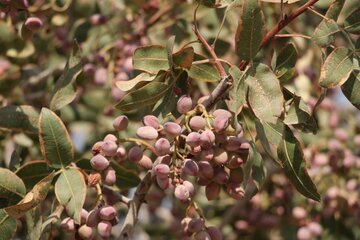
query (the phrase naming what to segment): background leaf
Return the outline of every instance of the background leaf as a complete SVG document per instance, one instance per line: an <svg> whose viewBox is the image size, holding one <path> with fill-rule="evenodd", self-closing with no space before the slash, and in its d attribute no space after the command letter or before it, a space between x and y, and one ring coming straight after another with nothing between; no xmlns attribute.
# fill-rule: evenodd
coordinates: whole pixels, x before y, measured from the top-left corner
<svg viewBox="0 0 360 240"><path fill-rule="evenodd" d="M147 73L141 73L134 78L130 80L124 81L116 81L116 86L121 90L127 92L125 91L129 91L135 87L139 84L145 82L150 82L155 79L156 75L152 75Z"/></svg>
<svg viewBox="0 0 360 240"><path fill-rule="evenodd" d="M350 75L346 82L343 84L341 88L343 93L346 97L356 108L360 109L360 72L358 71L353 71Z"/></svg>
<svg viewBox="0 0 360 240"><path fill-rule="evenodd" d="M326 47L333 43L335 40L335 34L339 32L340 30L338 24L332 19L325 20L327 19L325 19L318 25L314 32L312 36L312 40L317 44L322 47Z"/></svg>
<svg viewBox="0 0 360 240"><path fill-rule="evenodd" d="M321 86L327 88L331 88L342 85L348 78L353 69L352 55L353 55L352 51L346 48L341 47L335 49L327 58L324 63L321 69L321 72L319 80Z"/></svg>
<svg viewBox="0 0 360 240"><path fill-rule="evenodd" d="M196 81L211 82L217 82L220 80L220 76L215 66L211 63L203 63L197 64L199 63L193 63L189 71L189 77ZM206 59L206 58L198 54L195 54L194 59L194 61L200 61Z"/></svg>
<svg viewBox="0 0 360 240"><path fill-rule="evenodd" d="M152 45L150 46L146 46L137 48L134 53L133 60L134 65L134 69L141 70L149 73L156 74L158 71L163 70L168 70L170 66L169 64L167 51L165 47L156 45Z"/></svg>
<svg viewBox="0 0 360 240"><path fill-rule="evenodd" d="M115 170L116 174L116 186L120 188L121 189L128 189L134 187L135 187L140 183L140 179L135 171L132 171L125 168L117 163L113 161L111 161L111 167Z"/></svg>
<svg viewBox="0 0 360 240"><path fill-rule="evenodd" d="M16 203L22 199L25 195L26 194L26 190L25 186L23 182L16 174L5 168L0 168L0 199L6 199L7 204L12 204ZM2 207L1 205L0 208Z"/></svg>
<svg viewBox="0 0 360 240"><path fill-rule="evenodd" d="M282 83L285 82L294 76L295 72L294 68L298 58L298 54L294 44L290 43L291 44L288 44L281 50L279 54L276 58L275 71L276 76L279 78Z"/></svg>
<svg viewBox="0 0 360 240"><path fill-rule="evenodd" d="M57 180L55 184L55 193L58 200L60 204L64 206L68 215L73 218L76 223L80 224L80 213L82 208L84 204L86 193L86 186L84 178L82 174L79 170L71 168L72 169L64 169L63 171Z"/></svg>
<svg viewBox="0 0 360 240"><path fill-rule="evenodd" d="M264 121L271 123L276 123L279 116L280 117L283 111L283 104L284 100L279 81L274 73L270 69L268 66L260 63L255 66L252 70L255 72L253 77L249 77L245 80L248 86L248 102L251 109L258 118Z"/></svg>
<svg viewBox="0 0 360 240"><path fill-rule="evenodd" d="M0 209L0 240L7 240L11 239L15 232L17 227L17 223L15 219L7 215L7 213L2 209Z"/></svg>
<svg viewBox="0 0 360 240"><path fill-rule="evenodd" d="M81 73L82 69L81 57L80 50L77 43L75 41L73 49L66 64L63 74L60 77L56 82L56 84L52 94L50 105L50 109L54 111L62 108L73 101L76 96L76 83L75 83L77 76Z"/></svg>
<svg viewBox="0 0 360 240"><path fill-rule="evenodd" d="M38 121L39 115L37 111L32 106L24 105L19 106L7 106L0 109L0 127L3 128L8 128L6 129L21 131L32 134L38 134Z"/></svg>
<svg viewBox="0 0 360 240"><path fill-rule="evenodd" d="M259 4L259 0L244 0L243 3L242 10L235 37L235 45L237 54L241 60L249 61L253 59L257 53L260 47L263 35L264 17Z"/></svg>
<svg viewBox="0 0 360 240"><path fill-rule="evenodd" d="M40 115L39 122L39 138L41 150L43 156L45 160L49 162L50 166L56 168L65 168L68 164L74 160L74 148L70 137L67 131L65 126L59 117L53 112L47 108L43 108Z"/></svg>
<svg viewBox="0 0 360 240"><path fill-rule="evenodd" d="M229 94L230 100L227 105L228 105L229 110L230 110L235 113L235 119L237 119L237 115L241 110L243 106L246 102L246 94L247 88L246 90L245 80L246 74L237 67L236 66L232 66L229 70L229 74L230 74L234 82L233 87L230 89Z"/></svg>
<svg viewBox="0 0 360 240"><path fill-rule="evenodd" d="M32 189L35 185L37 183L42 179L50 174L53 170L48 164L46 161L40 160L34 160L29 162L28 162L23 165L15 172L17 176L19 176L23 181L27 189Z"/></svg>
<svg viewBox="0 0 360 240"><path fill-rule="evenodd" d="M344 21L343 26L346 31L353 34L360 34L360 7L359 7L348 16Z"/></svg>

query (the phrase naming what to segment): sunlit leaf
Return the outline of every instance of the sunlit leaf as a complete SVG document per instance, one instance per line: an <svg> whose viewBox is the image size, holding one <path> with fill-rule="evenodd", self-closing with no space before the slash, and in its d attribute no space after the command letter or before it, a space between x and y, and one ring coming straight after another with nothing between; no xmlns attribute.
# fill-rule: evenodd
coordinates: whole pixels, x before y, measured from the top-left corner
<svg viewBox="0 0 360 240"><path fill-rule="evenodd" d="M130 80L124 81L116 81L116 85L120 90L125 91L129 91L135 87L139 84L145 82L149 82L155 79L156 75L152 75L147 73L141 73L134 78Z"/></svg>
<svg viewBox="0 0 360 240"><path fill-rule="evenodd" d="M145 46L137 48L134 53L133 60L134 65L134 69L141 70L149 73L156 74L158 71L163 70L168 70L170 66L169 64L167 52L166 48L162 46L152 45L150 46Z"/></svg>
<svg viewBox="0 0 360 240"><path fill-rule="evenodd" d="M196 81L211 82L217 82L220 80L220 76L216 68L213 63L205 62L207 63L196 63L196 61L201 61L207 59L201 55L195 54L194 59L194 61L190 69L189 73L189 77L194 80Z"/></svg>
<svg viewBox="0 0 360 240"><path fill-rule="evenodd" d="M339 32L340 30L338 25L333 19L329 19L327 20L323 20L318 26L315 30L312 36L312 40L317 44L322 47L326 47L333 43L335 40L335 34Z"/></svg>

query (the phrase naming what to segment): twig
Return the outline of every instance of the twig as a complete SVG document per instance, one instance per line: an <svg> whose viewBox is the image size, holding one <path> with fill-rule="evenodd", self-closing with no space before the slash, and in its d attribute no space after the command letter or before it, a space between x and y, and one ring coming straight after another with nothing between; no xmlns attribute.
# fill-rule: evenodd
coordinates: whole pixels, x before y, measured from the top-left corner
<svg viewBox="0 0 360 240"><path fill-rule="evenodd" d="M124 223L122 227L120 232L120 236L116 239L121 240L126 240L131 239L134 227L137 221L138 217L139 210L141 206L145 201L146 194L147 194L153 182L154 178L152 171L148 171L147 173L140 183L137 188L133 199L128 202L129 209L125 218Z"/></svg>
<svg viewBox="0 0 360 240"><path fill-rule="evenodd" d="M329 20L329 18L328 18L315 10L311 7L308 7L308 10L312 13L320 17L321 18L323 18L325 20Z"/></svg>

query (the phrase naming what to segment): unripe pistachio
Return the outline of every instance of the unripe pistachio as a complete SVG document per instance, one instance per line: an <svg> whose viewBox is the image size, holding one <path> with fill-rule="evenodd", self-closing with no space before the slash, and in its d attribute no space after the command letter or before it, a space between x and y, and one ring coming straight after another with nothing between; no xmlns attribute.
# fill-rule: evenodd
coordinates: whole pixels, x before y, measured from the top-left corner
<svg viewBox="0 0 360 240"><path fill-rule="evenodd" d="M220 231L220 230L213 226L209 226L211 227L207 227L207 231L211 238L211 240L223 240L223 237Z"/></svg>
<svg viewBox="0 0 360 240"><path fill-rule="evenodd" d="M91 165L95 170L102 171L106 169L109 165L109 161L105 157L100 154L98 154L93 157L92 157L90 161Z"/></svg>
<svg viewBox="0 0 360 240"><path fill-rule="evenodd" d="M107 134L104 138L103 142L104 141L105 142L110 141L116 143L117 141L117 137L115 135L111 134Z"/></svg>
<svg viewBox="0 0 360 240"><path fill-rule="evenodd" d="M194 240L211 240L211 238L209 234L208 235L207 231L203 230L199 232L197 232L194 236Z"/></svg>
<svg viewBox="0 0 360 240"><path fill-rule="evenodd" d="M11 0L10 2L12 6L13 7L17 9L27 9L29 6L28 0Z"/></svg>
<svg viewBox="0 0 360 240"><path fill-rule="evenodd" d="M200 186L206 186L212 182L212 179L201 177L200 176L197 180L197 184Z"/></svg>
<svg viewBox="0 0 360 240"><path fill-rule="evenodd" d="M294 218L299 220L304 219L307 217L307 213L305 209L301 207L294 207L292 210L292 214Z"/></svg>
<svg viewBox="0 0 360 240"><path fill-rule="evenodd" d="M120 116L118 116L113 122L113 128L118 131L122 131L126 129L128 126L129 121L127 117L128 116L122 115Z"/></svg>
<svg viewBox="0 0 360 240"><path fill-rule="evenodd" d="M161 156L157 157L153 165L153 167L154 167L161 163L163 164L170 165L170 164L172 160L171 156L169 155L163 155L165 156Z"/></svg>
<svg viewBox="0 0 360 240"><path fill-rule="evenodd" d="M159 139L155 142L155 146L156 152L158 156L163 156L170 153L170 142L165 138L161 138Z"/></svg>
<svg viewBox="0 0 360 240"><path fill-rule="evenodd" d="M313 163L316 166L323 166L328 165L329 161L329 159L328 155L323 153L319 153L314 156Z"/></svg>
<svg viewBox="0 0 360 240"><path fill-rule="evenodd" d="M131 161L137 162L140 161L143 156L143 152L141 148L138 146L136 145L132 147L129 151L128 155L128 159Z"/></svg>
<svg viewBox="0 0 360 240"><path fill-rule="evenodd" d="M216 138L214 133L210 130L206 130L202 132L200 136L201 144L202 147L206 149L212 148L215 142L215 138Z"/></svg>
<svg viewBox="0 0 360 240"><path fill-rule="evenodd" d="M188 190L184 185L181 184L175 187L175 189L174 194L176 198L182 202L187 202L189 197L190 197L190 194Z"/></svg>
<svg viewBox="0 0 360 240"><path fill-rule="evenodd" d="M101 146L101 153L105 156L107 156L112 157L116 155L118 147L116 143L112 141L105 141Z"/></svg>
<svg viewBox="0 0 360 240"><path fill-rule="evenodd" d="M230 176L229 178L231 182L236 183L241 183L243 182L244 172L243 174L243 169L241 168L237 168L233 169L230 169Z"/></svg>
<svg viewBox="0 0 360 240"><path fill-rule="evenodd" d="M193 176L197 176L198 172L199 172L199 168L196 162L191 159L185 159L184 163L183 161L183 166L182 170L185 174Z"/></svg>
<svg viewBox="0 0 360 240"><path fill-rule="evenodd" d="M86 221L86 225L90 227L96 227L100 220L99 211L99 210L96 206L96 208L90 211L87 217Z"/></svg>
<svg viewBox="0 0 360 240"><path fill-rule="evenodd" d="M70 233L71 232L75 232L75 223L73 219L69 217L68 217L64 219L63 219L61 223L61 227L63 231Z"/></svg>
<svg viewBox="0 0 360 240"><path fill-rule="evenodd" d="M248 153L250 148L250 144L247 142L242 142L240 146L239 152L242 153Z"/></svg>
<svg viewBox="0 0 360 240"><path fill-rule="evenodd" d="M111 94L112 98L116 101L120 101L125 95L127 93L121 90L116 87L113 87L111 90Z"/></svg>
<svg viewBox="0 0 360 240"><path fill-rule="evenodd" d="M86 225L83 225L79 228L78 232L79 236L83 239L85 240L89 240L93 238L93 229L90 227Z"/></svg>
<svg viewBox="0 0 360 240"><path fill-rule="evenodd" d="M159 164L154 167L154 171L157 176L163 177L167 177L169 175L170 171L170 169L168 165L164 164Z"/></svg>
<svg viewBox="0 0 360 240"><path fill-rule="evenodd" d="M199 170L199 174L201 177L210 179L214 176L214 172L213 168L209 162L205 161L200 161L198 162Z"/></svg>
<svg viewBox="0 0 360 240"><path fill-rule="evenodd" d="M214 152L214 158L213 158L216 163L220 165L221 165L225 164L228 160L228 154L224 149L220 148L216 148Z"/></svg>
<svg viewBox="0 0 360 240"><path fill-rule="evenodd" d="M233 183L231 182L227 184L227 191L230 197L235 198L233 199L239 200L245 197L245 192L243 188L241 187L239 183Z"/></svg>
<svg viewBox="0 0 360 240"><path fill-rule="evenodd" d="M228 118L220 115L221 116L219 116L215 118L213 123L214 131L218 133L225 131L228 126Z"/></svg>
<svg viewBox="0 0 360 240"><path fill-rule="evenodd" d="M189 221L188 226L188 231L193 232L193 233L201 231L204 227L205 226L205 222L203 218L193 218Z"/></svg>
<svg viewBox="0 0 360 240"><path fill-rule="evenodd" d="M106 23L107 19L107 17L101 14L95 14L91 16L90 19L91 24L95 26L101 25L105 23Z"/></svg>
<svg viewBox="0 0 360 240"><path fill-rule="evenodd" d="M219 184L225 184L229 179L229 175L227 174L223 168L219 168L215 169L215 171L213 181Z"/></svg>
<svg viewBox="0 0 360 240"><path fill-rule="evenodd" d="M297 234L297 239L300 240L308 240L312 239L312 235L310 231L307 227L302 227L298 229Z"/></svg>
<svg viewBox="0 0 360 240"><path fill-rule="evenodd" d="M212 114L215 118L219 116L222 116L228 118L232 117L232 116L231 112L228 111L224 109L216 109Z"/></svg>
<svg viewBox="0 0 360 240"><path fill-rule="evenodd" d="M194 155L199 155L200 154L202 150L200 145L194 147L190 147L191 149L191 154Z"/></svg>
<svg viewBox="0 0 360 240"><path fill-rule="evenodd" d="M30 17L28 18L27 18L24 24L24 26L33 32L35 32L41 29L43 25L43 23L41 19L37 17Z"/></svg>
<svg viewBox="0 0 360 240"><path fill-rule="evenodd" d="M194 193L195 189L193 184L189 181L185 180L182 184L186 187L188 191L190 196L192 196Z"/></svg>
<svg viewBox="0 0 360 240"><path fill-rule="evenodd" d="M189 233L188 226L189 222L193 219L189 217L186 217L182 219L181 224L182 229L185 233Z"/></svg>
<svg viewBox="0 0 360 240"><path fill-rule="evenodd" d="M177 108L178 112L184 114L188 112L193 108L193 104L192 99L188 96L186 95L184 95L180 97L177 103Z"/></svg>
<svg viewBox="0 0 360 240"><path fill-rule="evenodd" d="M103 141L99 141L95 143L92 147L92 153L95 155L100 153L102 144L104 143Z"/></svg>
<svg viewBox="0 0 360 240"><path fill-rule="evenodd" d="M115 185L116 181L116 173L114 169L110 167L108 168L104 171L102 175L103 175L103 182L107 185L111 186Z"/></svg>
<svg viewBox="0 0 360 240"><path fill-rule="evenodd" d="M205 95L205 96L200 97L197 102L199 104L204 104L206 100L207 101L210 97L209 95Z"/></svg>
<svg viewBox="0 0 360 240"><path fill-rule="evenodd" d="M166 176L167 177L160 176L156 176L156 180L159 187L164 190L169 188L170 186L170 179Z"/></svg>
<svg viewBox="0 0 360 240"><path fill-rule="evenodd" d="M125 159L126 157L126 150L123 146L119 146L117 149L116 155L115 156L116 160L119 160L120 161Z"/></svg>
<svg viewBox="0 0 360 240"><path fill-rule="evenodd" d="M356 135L355 134L353 141L355 145L356 146L360 148L360 134Z"/></svg>
<svg viewBox="0 0 360 240"><path fill-rule="evenodd" d="M215 142L218 144L225 144L227 140L227 137L225 133L217 133L219 134L215 134Z"/></svg>
<svg viewBox="0 0 360 240"><path fill-rule="evenodd" d="M98 172L93 172L89 174L88 177L88 185L92 187L96 186L97 184L101 182L101 174Z"/></svg>
<svg viewBox="0 0 360 240"><path fill-rule="evenodd" d="M153 164L151 159L148 156L144 155L143 156L139 162L138 160L138 164L142 167L148 170L152 169Z"/></svg>
<svg viewBox="0 0 360 240"><path fill-rule="evenodd" d="M190 147L194 147L199 146L201 142L200 135L199 133L195 132L191 132L191 134L190 132L186 138L186 142Z"/></svg>
<svg viewBox="0 0 360 240"><path fill-rule="evenodd" d="M107 82L108 78L108 70L106 68L102 67L97 69L96 70L94 76L94 80L95 84L99 85L103 85Z"/></svg>
<svg viewBox="0 0 360 240"><path fill-rule="evenodd" d="M335 137L342 142L346 142L348 138L348 133L343 129L339 128L335 130Z"/></svg>
<svg viewBox="0 0 360 240"><path fill-rule="evenodd" d="M153 140L157 138L158 137L158 133L156 129L150 126L145 126L137 129L136 134L139 138L147 140Z"/></svg>
<svg viewBox="0 0 360 240"><path fill-rule="evenodd" d="M104 220L109 221L116 217L117 214L115 208L112 206L105 206L100 209L99 215L101 220Z"/></svg>
<svg viewBox="0 0 360 240"><path fill-rule="evenodd" d="M200 159L203 161L211 161L214 157L214 149L212 148L208 149L206 149L201 151L200 155Z"/></svg>
<svg viewBox="0 0 360 240"><path fill-rule="evenodd" d="M317 222L313 222L315 221L308 223L308 227L309 231L313 234L311 235L318 237L322 235L323 230L321 225Z"/></svg>
<svg viewBox="0 0 360 240"><path fill-rule="evenodd" d="M214 182L212 182L206 186L205 191L207 199L210 201L215 199L219 196L220 192L220 185Z"/></svg>
<svg viewBox="0 0 360 240"><path fill-rule="evenodd" d="M201 130L199 129L204 129L204 128L206 124L205 119L203 117L199 116L195 116L191 118L189 122L189 126L192 127L190 128L196 131Z"/></svg>
<svg viewBox="0 0 360 240"><path fill-rule="evenodd" d="M86 222L87 217L89 213L88 212L86 209L81 209L80 215L81 219L81 224L85 224Z"/></svg>
<svg viewBox="0 0 360 240"><path fill-rule="evenodd" d="M158 129L160 125L158 118L152 115L146 115L145 117L144 115L143 121L142 121L145 126L150 126L156 129Z"/></svg>
<svg viewBox="0 0 360 240"><path fill-rule="evenodd" d="M234 154L230 154L229 160L226 164L226 165L228 168L233 169L241 167L245 161L243 159L241 155L237 153L232 153Z"/></svg>
<svg viewBox="0 0 360 240"><path fill-rule="evenodd" d="M111 236L111 232L112 226L110 222L108 221L102 221L97 225L97 229L100 236L104 238L107 238Z"/></svg>
<svg viewBox="0 0 360 240"><path fill-rule="evenodd" d="M236 137L233 136L229 137L225 144L224 148L228 151L238 151L236 150L240 149L240 147L243 141L241 140L243 139Z"/></svg>
<svg viewBox="0 0 360 240"><path fill-rule="evenodd" d="M164 129L166 133L172 137L176 137L180 135L182 130L179 124L172 122L168 122L164 124Z"/></svg>

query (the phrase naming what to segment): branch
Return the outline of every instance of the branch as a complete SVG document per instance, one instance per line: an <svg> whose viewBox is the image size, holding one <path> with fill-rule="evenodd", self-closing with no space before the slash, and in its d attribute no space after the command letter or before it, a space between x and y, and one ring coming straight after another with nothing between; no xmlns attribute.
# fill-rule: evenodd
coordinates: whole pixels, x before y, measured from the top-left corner
<svg viewBox="0 0 360 240"><path fill-rule="evenodd" d="M129 209L126 216L118 238L118 240L127 240L131 239L134 227L137 221L138 217L139 210L141 206L145 201L146 194L147 194L153 182L154 178L153 174L152 176L152 171L148 171L147 173L140 183L137 188L134 196L133 199L128 202Z"/></svg>

